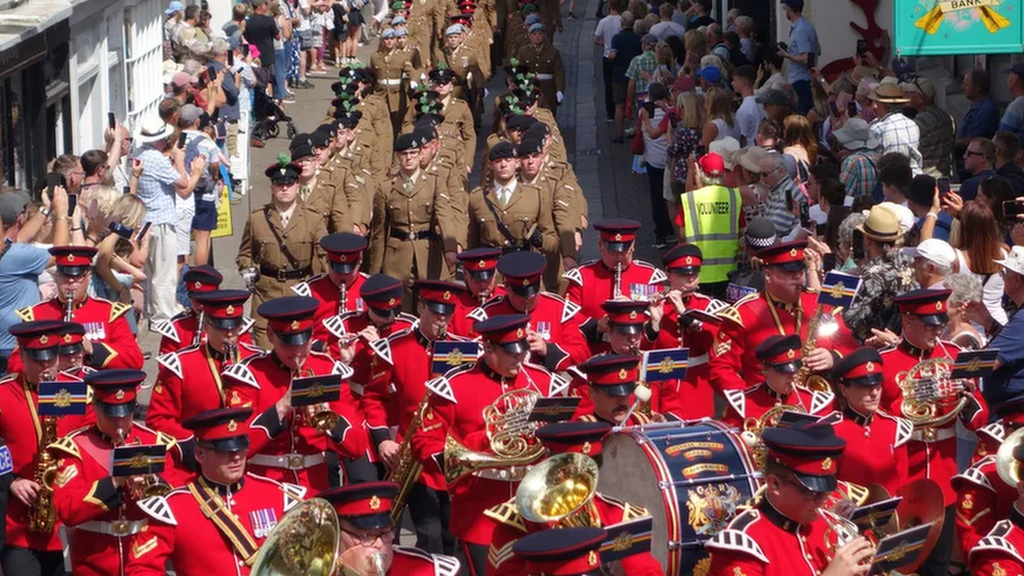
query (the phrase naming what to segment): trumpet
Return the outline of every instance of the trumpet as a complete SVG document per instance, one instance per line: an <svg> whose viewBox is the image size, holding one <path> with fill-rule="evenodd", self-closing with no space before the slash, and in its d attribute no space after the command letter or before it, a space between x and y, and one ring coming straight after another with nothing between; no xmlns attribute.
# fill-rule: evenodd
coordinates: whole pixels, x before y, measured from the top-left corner
<svg viewBox="0 0 1024 576"><path fill-rule="evenodd" d="M72 322L73 315L74 309L74 292L71 290L67 290L65 294L65 299L64 322Z"/></svg>

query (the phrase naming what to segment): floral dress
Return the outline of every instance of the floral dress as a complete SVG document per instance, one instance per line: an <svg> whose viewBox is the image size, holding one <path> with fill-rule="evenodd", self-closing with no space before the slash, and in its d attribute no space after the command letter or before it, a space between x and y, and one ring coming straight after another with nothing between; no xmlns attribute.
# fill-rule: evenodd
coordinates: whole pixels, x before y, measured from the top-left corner
<svg viewBox="0 0 1024 576"><path fill-rule="evenodd" d="M686 160L701 142L701 135L694 129L686 127L680 126L676 131L668 148L667 153L670 158L674 159L674 165L672 173L672 182L682 185L686 183L688 167Z"/></svg>

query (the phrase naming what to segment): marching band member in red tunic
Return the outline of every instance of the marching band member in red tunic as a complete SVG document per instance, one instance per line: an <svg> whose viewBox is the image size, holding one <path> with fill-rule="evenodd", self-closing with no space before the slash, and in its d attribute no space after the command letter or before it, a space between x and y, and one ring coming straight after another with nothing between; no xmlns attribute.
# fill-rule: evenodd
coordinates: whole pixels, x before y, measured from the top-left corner
<svg viewBox="0 0 1024 576"><path fill-rule="evenodd" d="M686 374L679 386L686 401L681 403L673 414L684 420L696 419L714 416L714 394L709 379L710 370L709 357L716 330L716 323L699 320L686 314L687 309L706 312L710 315L728 305L723 302L697 292L702 260L702 254L698 246L690 244L679 244L667 252L663 258L663 263L668 273L669 284L666 291L661 293L664 299L653 302L649 309L650 322L645 333L647 344L643 347L654 350L688 347L689 351Z"/></svg>
<svg viewBox="0 0 1024 576"><path fill-rule="evenodd" d="M463 281L468 289L460 294L459 305L449 328L450 333L469 338L477 338L472 329L473 323L487 318L482 308L491 298L506 295L505 286L499 284L495 271L502 254L501 249L486 246L463 251L457 255L463 266Z"/></svg>
<svg viewBox="0 0 1024 576"><path fill-rule="evenodd" d="M762 367L754 352L757 345L770 336L799 335L801 342L806 342L810 323L817 307L817 294L805 288L805 274L804 251L807 245L805 240L769 246L758 251L758 256L764 260L765 291L745 297L733 305L718 312L723 321L717 333L710 364L711 383L717 392L747 388L749 383L763 381ZM819 332L814 349L801 360L813 371L825 371L831 369L839 353L857 348L841 318L836 318L839 328L833 335L825 336Z"/></svg>
<svg viewBox="0 0 1024 576"><path fill-rule="evenodd" d="M163 497L157 496L141 501L138 506L149 516L148 525L136 538L131 548L126 574L130 576L165 576L169 560L178 576L232 575L248 576L259 547L288 510L300 503L307 491L304 487L278 482L246 471L246 457L249 444L247 422L253 411L248 408L226 408L206 412L186 420L183 424L196 438L195 456L201 467L200 477Z"/></svg>
<svg viewBox="0 0 1024 576"><path fill-rule="evenodd" d="M380 555L381 576L456 576L461 565L455 557L428 553L418 548L393 545L396 533L391 517L393 501L399 490L399 485L392 482L366 482L333 489L316 495L334 505L341 526L340 545L342 563L358 574L378 574L372 557Z"/></svg>
<svg viewBox="0 0 1024 576"><path fill-rule="evenodd" d="M63 323L57 334L60 339L60 345L58 351L58 370L67 375L82 380L88 374L96 370L84 364L85 358L84 344L85 330L83 326L74 322Z"/></svg>
<svg viewBox="0 0 1024 576"><path fill-rule="evenodd" d="M503 275L506 295L493 297L482 309L487 317L508 314L527 314L531 318L526 330L531 360L552 371L563 371L572 365L586 360L590 355L590 350L580 328L581 317L578 306L554 294L541 289L542 278L548 259L536 252L521 251L505 255L499 260L497 269Z"/></svg>
<svg viewBox="0 0 1024 576"><path fill-rule="evenodd" d="M335 451L343 458L354 460L364 457L368 449L368 442L363 420L347 385L343 382L340 399L315 410L329 409L339 417L333 429L325 430L314 427L309 420L314 407L307 407L298 412L291 408L291 383L293 378L339 374L346 380L351 374L351 369L325 355L311 350L313 318L318 302L311 298L293 296L274 299L261 305L257 313L268 321L268 336L274 348L268 353L252 356L233 365L224 372L227 403L233 407L252 407L257 413L249 428L250 445L249 468L277 481L287 481L318 491L329 488L325 450Z"/></svg>
<svg viewBox="0 0 1024 576"><path fill-rule="evenodd" d="M1024 507L1024 492L1020 483L1015 487L1016 499L1009 508L1008 517L995 523L994 527L968 551L963 551L968 559L968 567L974 576L1016 576L1024 573L1024 515L1021 511ZM1024 446L1018 445L1012 453L1018 467L1024 463Z"/></svg>
<svg viewBox="0 0 1024 576"><path fill-rule="evenodd" d="M721 421L744 430L746 421L752 418L756 420L776 406L792 406L808 414L825 415L833 412L834 396L833 392L812 391L795 383L795 377L802 365L801 349L802 345L798 335L783 336L775 335L767 338L755 348L754 354L760 363L764 378L762 382L744 390L728 389L724 391L729 405Z"/></svg>
<svg viewBox="0 0 1024 576"><path fill-rule="evenodd" d="M604 529L589 527L575 527L545 530L525 536L516 542L512 549L514 555L525 563L523 574L553 576L597 576L604 573L601 569L602 562L600 551L608 536Z"/></svg>
<svg viewBox="0 0 1024 576"><path fill-rule="evenodd" d="M624 297L633 300L646 300L659 291L667 278L663 272L650 264L634 258L636 232L642 224L633 220L614 218L597 223L593 227L600 232L599 247L601 257L597 261L583 264L576 268L567 271L562 275L570 282L564 298L580 307L583 320L582 328L590 343L596 346L592 351L599 352L608 349L601 336L605 329L600 322L604 316L602 305L606 300ZM619 284L615 287L615 277L619 277Z"/></svg>
<svg viewBox="0 0 1024 576"><path fill-rule="evenodd" d="M197 301L197 297L209 292L219 290L224 278L219 271L207 264L190 268L183 274L183 281L193 308L178 314L170 319L156 323L153 328L162 335L159 350L160 355L178 351L205 341L206 336L198 320L202 310L202 304ZM250 330L255 322L249 318L244 318L238 329L239 341L252 346L253 344Z"/></svg>
<svg viewBox="0 0 1024 576"><path fill-rule="evenodd" d="M844 358L833 368L832 379L845 402L839 421L833 421L836 434L848 443L839 463L837 477L841 480L863 486L880 485L893 495L907 482L907 446L913 427L909 421L891 415L880 409L883 362L876 349L864 347Z"/></svg>
<svg viewBox="0 0 1024 576"><path fill-rule="evenodd" d="M58 292L57 296L16 312L17 316L24 322L39 320L68 320L82 325L86 331L83 345L85 352L85 364L93 368L124 368L141 369L143 365L143 356L125 315L131 312L131 306L88 296L88 289L91 277L91 262L97 251L96 247L82 246L56 246L49 249L56 261L56 272L54 276ZM20 353L16 349L9 359L8 372L19 371L21 364ZM70 306L71 318L66 317ZM70 294L72 304L66 303Z"/></svg>
<svg viewBox="0 0 1024 576"><path fill-rule="evenodd" d="M968 389L956 393L952 400L966 399L965 406L958 416L950 417L937 425L916 425L908 445L908 481L924 478L935 480L942 490L946 515L941 536L921 569L922 576L946 576L954 535L956 494L950 480L958 473L957 456L956 420L960 419L966 428L973 431L984 425L988 419L988 410L979 390L970 390L974 382L968 381ZM882 406L889 406L892 415L905 416L902 406L903 396L900 384L919 363L932 359L954 362L960 350L955 344L938 339L948 321L946 301L952 291L923 289L910 291L893 299L900 309L902 321L902 339L897 346L881 351L883 362ZM948 415L939 411L938 416Z"/></svg>
<svg viewBox="0 0 1024 576"><path fill-rule="evenodd" d="M95 421L95 416L89 407L85 415L67 415L56 417L39 417L38 383L49 381L81 381L71 376L58 373L58 350L61 340L58 335L65 324L61 321L49 320L20 323L10 328L9 332L17 339L22 361L19 371L9 373L0 380L0 435L6 442L13 464L15 478L11 484L6 521L6 541L1 555L4 574L38 576L63 573L62 546L57 534L59 523L50 530L43 532L30 530L30 515L37 503L41 488L36 479L40 450L47 418L56 418L56 436L45 441L51 442Z"/></svg>
<svg viewBox="0 0 1024 576"><path fill-rule="evenodd" d="M197 414L225 406L224 383L221 373L229 366L262 351L253 345L240 342L240 332L245 325L244 307L251 294L245 290L216 290L197 293L193 297L193 303L200 308L204 320L201 343L158 357L159 370L150 400L146 421L153 429L167 433L183 445L187 461L191 462L192 444L191 433L182 427L181 422Z"/></svg>
<svg viewBox="0 0 1024 576"><path fill-rule="evenodd" d="M588 383L588 404L586 408L578 407L573 419L588 422L606 422L615 426L630 426L651 423L653 414L649 415L638 408L629 414L631 408L637 401L634 394L639 376L639 356L626 356L613 353L598 354L573 369L578 372L576 379L584 377ZM664 421L664 417L658 414L657 421Z"/></svg>
<svg viewBox="0 0 1024 576"><path fill-rule="evenodd" d="M435 280L418 280L415 284L418 296L417 308L420 318L415 327L395 333L375 343L373 348L381 373L368 385L360 403L369 428L372 446L389 471L397 464L401 444L428 391L425 383L436 376L433 372L433 346L436 340L465 339L447 336L447 329L457 308L458 295L465 290L461 284ZM408 495L409 509L417 535L417 547L430 553L454 552L454 540L445 528L450 516L450 503L444 477L439 467L427 465Z"/></svg>
<svg viewBox="0 0 1024 576"><path fill-rule="evenodd" d="M709 576L866 576L875 550L866 538L858 536L834 551L834 559L827 539L828 525L818 512L837 485L835 473L845 445L828 424L812 424L783 428L771 428L764 430L762 438L768 450L765 474L766 492L757 505L734 518L726 529L716 535L704 545L711 553Z"/></svg>
<svg viewBox="0 0 1024 576"><path fill-rule="evenodd" d="M326 342L330 340L332 332L327 326L327 322L338 323L336 318L347 312L362 312L365 307L360 292L360 288L369 276L359 270L363 253L367 245L366 238L352 233L338 232L320 239L320 245L326 253L330 267L327 273L314 276L292 287L293 292L301 296L311 297L318 300L319 305L314 317L314 339ZM344 305L342 305L342 294L344 294Z"/></svg>
<svg viewBox="0 0 1024 576"><path fill-rule="evenodd" d="M58 517L64 525L75 529L70 551L73 576L107 576L124 574L133 541L145 525L146 516L137 506L146 478L113 476L110 469L114 447L133 445L164 445L167 449L165 468L160 478L167 486L182 486L195 476L183 467L182 449L171 436L156 432L132 421L139 387L146 377L146 373L138 370L112 369L91 373L85 380L92 389L96 422L93 427L81 429L48 446L51 453L61 458L54 482L54 501Z"/></svg>
<svg viewBox="0 0 1024 576"><path fill-rule="evenodd" d="M474 365L451 371L443 377L429 381L427 385L432 392L420 427L412 436L413 455L421 464L442 467L446 436L451 433L453 437L475 451L492 452L485 430L483 410L504 394L514 391L531 391L540 396L563 396L568 384L543 368L525 362L528 349L526 329L530 317L524 315L501 315L479 322L473 327L483 337L484 351L482 358ZM450 530L462 542L474 576L484 576L486 569L488 547L495 526L482 515L485 510L512 497L518 484L504 469L489 469L480 471L448 485L452 503Z"/></svg>
<svg viewBox="0 0 1024 576"><path fill-rule="evenodd" d="M511 552L515 543L525 536L550 528L558 528L564 526L558 522L539 524L523 518L513 498L507 502L487 510L485 515L499 524L495 531L488 553L488 576L514 576L525 573L525 561ZM536 436L549 450L551 456L570 453L580 453L596 459L600 457L603 441L613 426L604 422L567 422L547 425L537 430ZM569 521L582 515L596 520L595 527L605 528L611 535L615 535L614 525L651 515L644 508L595 492L591 500L579 510L565 517ZM627 576L661 576L663 572L659 564L649 552L625 557L621 562L622 571Z"/></svg>

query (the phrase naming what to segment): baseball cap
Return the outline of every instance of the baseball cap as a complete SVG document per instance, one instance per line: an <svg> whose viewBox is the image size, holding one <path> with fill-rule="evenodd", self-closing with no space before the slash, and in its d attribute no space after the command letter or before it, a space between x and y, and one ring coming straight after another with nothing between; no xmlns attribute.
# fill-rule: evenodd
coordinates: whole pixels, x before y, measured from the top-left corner
<svg viewBox="0 0 1024 576"><path fill-rule="evenodd" d="M1004 73L1014 73L1024 79L1024 62L1020 62L1015 64L1009 68L1003 70Z"/></svg>
<svg viewBox="0 0 1024 576"><path fill-rule="evenodd" d="M1024 246L1014 246L1005 259L995 260L996 263L1018 274L1024 275Z"/></svg>
<svg viewBox="0 0 1024 576"><path fill-rule="evenodd" d="M12 225L25 210L25 208L29 201L28 196L17 191L8 191L0 195L0 219L5 227Z"/></svg>
<svg viewBox="0 0 1024 576"><path fill-rule="evenodd" d="M922 241L918 246L903 249L909 258L922 258L944 268L950 268L956 260L956 256L953 248L946 242L940 239L932 238Z"/></svg>
<svg viewBox="0 0 1024 576"><path fill-rule="evenodd" d="M165 10L165 15L169 16L178 12L184 9L183 3L178 0L172 0L168 5L168 6Z"/></svg>
<svg viewBox="0 0 1024 576"><path fill-rule="evenodd" d="M191 124L198 120L203 115L203 110L194 104L186 104L179 110L179 119L186 124Z"/></svg>
<svg viewBox="0 0 1024 576"><path fill-rule="evenodd" d="M724 160L720 154L712 152L703 156L698 160L698 164L703 172L707 174L722 175L725 171L725 165Z"/></svg>
<svg viewBox="0 0 1024 576"><path fill-rule="evenodd" d="M658 42L658 37L653 34L647 33L642 39L642 45L656 45Z"/></svg>
<svg viewBox="0 0 1024 576"><path fill-rule="evenodd" d="M700 70L697 74L699 77L713 84L721 83L722 77L721 71L716 66L709 66Z"/></svg>
<svg viewBox="0 0 1024 576"><path fill-rule="evenodd" d="M171 83L177 87L181 87L189 85L191 83L192 77L188 73L182 72L176 72L172 77Z"/></svg>

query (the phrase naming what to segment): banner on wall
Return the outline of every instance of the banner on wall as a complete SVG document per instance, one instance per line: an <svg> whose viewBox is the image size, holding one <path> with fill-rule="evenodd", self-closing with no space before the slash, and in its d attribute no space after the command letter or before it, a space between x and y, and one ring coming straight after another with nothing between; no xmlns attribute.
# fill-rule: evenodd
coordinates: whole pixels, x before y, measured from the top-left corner
<svg viewBox="0 0 1024 576"><path fill-rule="evenodd" d="M1022 0L894 0L894 49L899 56L935 56L969 54L1021 53L1024 49L1024 29L1020 12Z"/></svg>
<svg viewBox="0 0 1024 576"><path fill-rule="evenodd" d="M224 185L221 190L219 204L217 222L217 228L211 232L211 238L219 238L233 236L231 206L228 186Z"/></svg>

